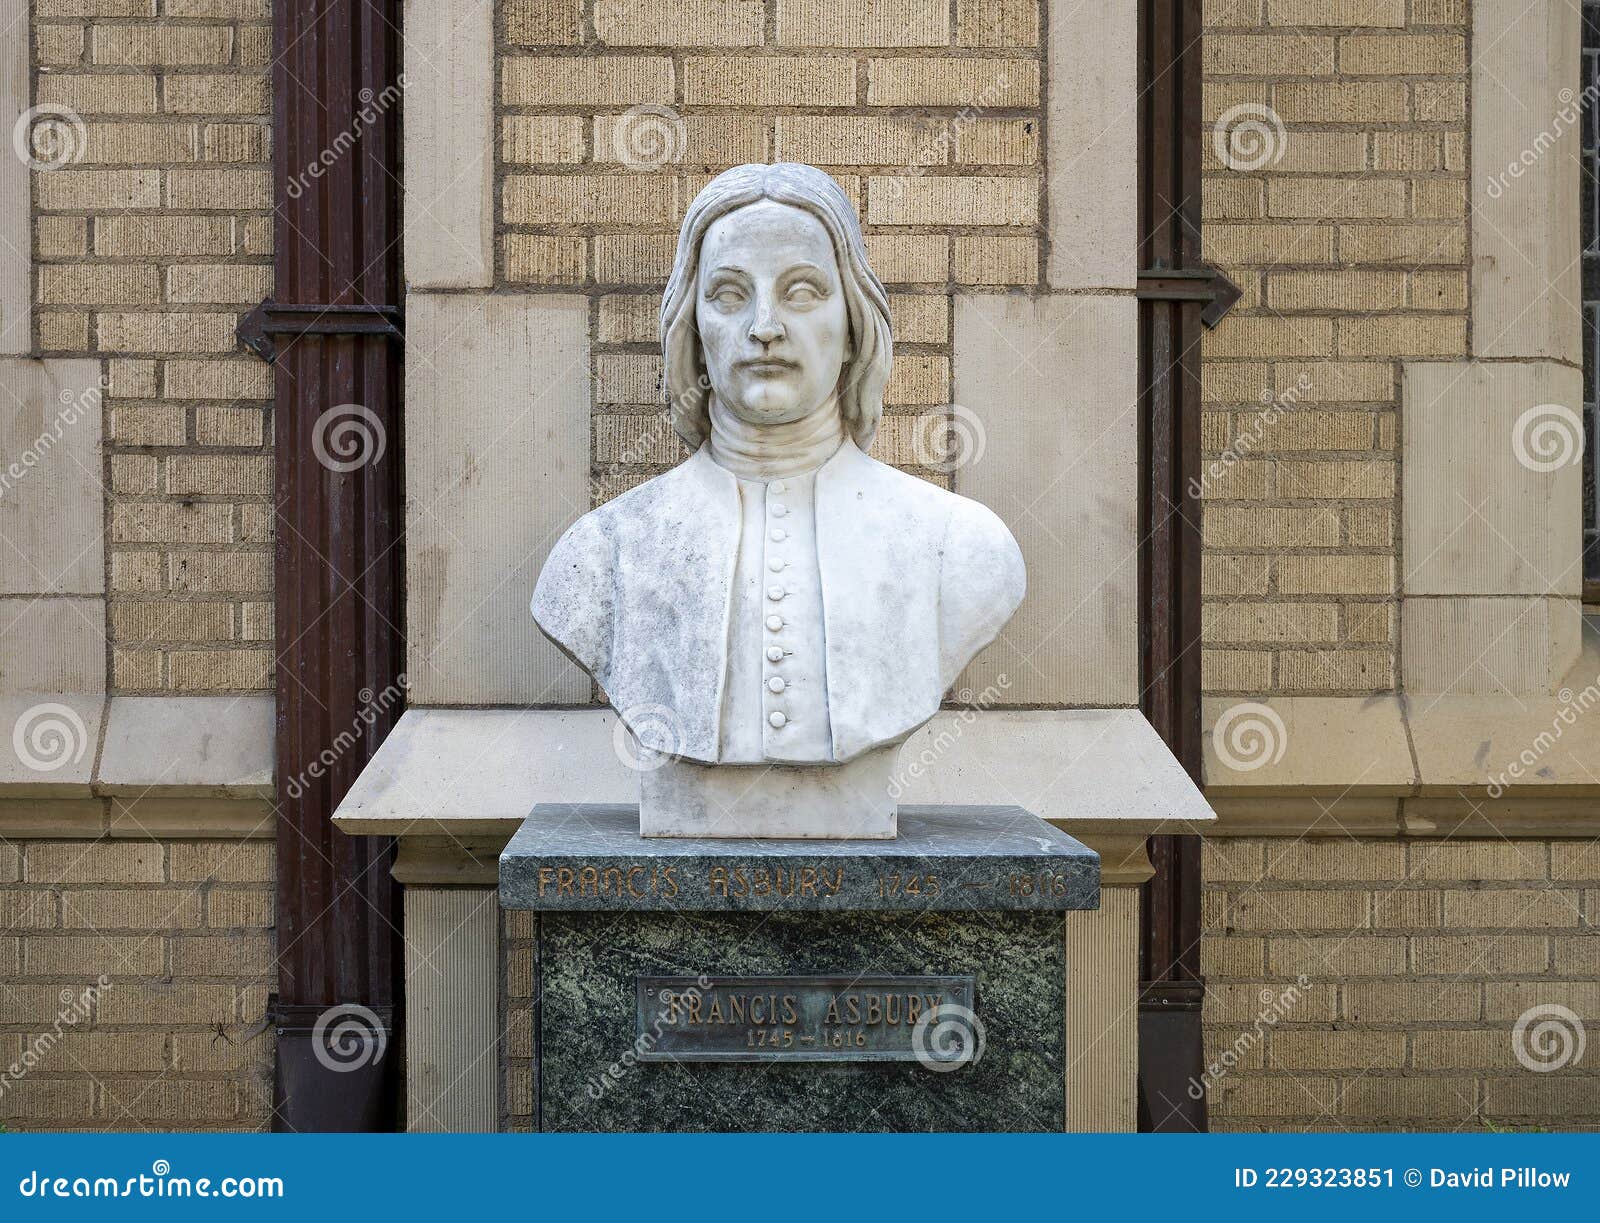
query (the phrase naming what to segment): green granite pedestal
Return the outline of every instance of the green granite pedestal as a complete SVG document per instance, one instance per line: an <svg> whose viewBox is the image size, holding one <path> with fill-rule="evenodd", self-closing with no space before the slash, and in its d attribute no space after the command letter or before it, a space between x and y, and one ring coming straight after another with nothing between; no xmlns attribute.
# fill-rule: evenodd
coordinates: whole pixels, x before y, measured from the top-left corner
<svg viewBox="0 0 1600 1223"><path fill-rule="evenodd" d="M640 838L635 807L540 805L500 856L500 898L504 907L537 911L532 995L534 1117L546 1131L1035 1131L1063 1129L1065 1104L1065 912L1099 906L1099 859L1082 844L1018 807L902 807L894 841L777 841Z"/></svg>

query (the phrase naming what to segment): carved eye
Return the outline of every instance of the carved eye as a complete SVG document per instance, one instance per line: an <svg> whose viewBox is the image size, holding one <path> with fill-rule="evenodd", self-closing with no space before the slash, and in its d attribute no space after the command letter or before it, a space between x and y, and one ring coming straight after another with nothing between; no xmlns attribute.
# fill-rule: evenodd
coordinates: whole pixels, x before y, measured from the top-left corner
<svg viewBox="0 0 1600 1223"><path fill-rule="evenodd" d="M788 290L787 299L790 303L799 306L811 305L821 300L822 296L815 286L806 282L798 282Z"/></svg>
<svg viewBox="0 0 1600 1223"><path fill-rule="evenodd" d="M714 290L710 296L710 300L722 310L729 311L737 309L744 304L745 298L743 292L735 285L724 285Z"/></svg>

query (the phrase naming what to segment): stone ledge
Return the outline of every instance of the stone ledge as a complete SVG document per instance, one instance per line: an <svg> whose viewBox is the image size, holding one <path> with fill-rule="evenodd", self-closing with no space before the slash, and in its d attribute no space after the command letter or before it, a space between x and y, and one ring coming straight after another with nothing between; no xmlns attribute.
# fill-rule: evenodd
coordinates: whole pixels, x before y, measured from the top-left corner
<svg viewBox="0 0 1600 1223"><path fill-rule="evenodd" d="M1270 697L1260 701L1208 698L1203 707L1205 790L1220 816L1214 835L1265 835L1593 837L1600 832L1600 678L1542 698L1393 693L1368 698ZM1234 710L1222 739L1231 761L1219 749L1217 726Z"/></svg>
<svg viewBox="0 0 1600 1223"><path fill-rule="evenodd" d="M0 837L252 837L273 835L274 698L267 695L232 697L104 697L98 694L10 693L0 697L0 733Z"/></svg>
<svg viewBox="0 0 1600 1223"><path fill-rule="evenodd" d="M408 710L335 813L334 824L348 834L402 837L397 876L408 882L463 886L487 880L482 856L507 842L536 803L636 803L638 782L614 746L615 718L609 710L476 710L432 708ZM908 741L899 762L903 803L925 805L1014 804L1033 811L1102 854L1107 885L1139 883L1150 876L1143 840L1154 831L1196 832L1215 820L1199 791L1136 710L1100 710L943 712Z"/></svg>

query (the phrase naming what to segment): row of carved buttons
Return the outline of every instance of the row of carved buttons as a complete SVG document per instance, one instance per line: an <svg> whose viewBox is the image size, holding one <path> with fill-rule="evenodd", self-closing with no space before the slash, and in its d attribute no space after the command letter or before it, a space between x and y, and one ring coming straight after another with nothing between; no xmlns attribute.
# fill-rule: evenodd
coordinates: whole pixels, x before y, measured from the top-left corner
<svg viewBox="0 0 1600 1223"><path fill-rule="evenodd" d="M775 709L768 714L768 722L775 729L782 729L789 721L787 714L781 709ZM782 676L772 675L766 681L766 687L772 694L780 694L788 687ZM770 645L766 652L768 660L773 663L780 662L786 653L780 645ZM775 633L783 628L785 622L781 616L775 614L768 617L766 621L767 628ZM780 601L787 593L781 585L771 585L766 592L770 601ZM769 512L773 518L784 518L788 512L787 506L781 503L774 502L769 505ZM771 540L781 543L788 537L786 531L780 527L773 527L769 533ZM781 557L771 557L768 564L773 573L781 571L786 563ZM780 494L786 491L786 484L780 480L769 485L769 494Z"/></svg>

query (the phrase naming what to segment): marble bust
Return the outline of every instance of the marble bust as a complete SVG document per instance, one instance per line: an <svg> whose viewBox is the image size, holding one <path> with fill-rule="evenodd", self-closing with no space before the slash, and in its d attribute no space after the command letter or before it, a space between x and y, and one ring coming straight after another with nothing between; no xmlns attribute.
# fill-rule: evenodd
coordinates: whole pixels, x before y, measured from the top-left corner
<svg viewBox="0 0 1600 1223"><path fill-rule="evenodd" d="M665 392L675 430L694 452L686 461L581 517L555 545L538 579L531 610L540 629L595 679L636 741L641 775L641 830L645 835L893 837L895 828L890 782L898 746L937 712L942 696L971 658L997 635L1024 597L1022 554L1004 523L985 507L869 457L891 364L891 327L886 292L868 264L859 222L846 196L829 176L807 165L736 166L709 182L687 209L660 315Z"/></svg>

